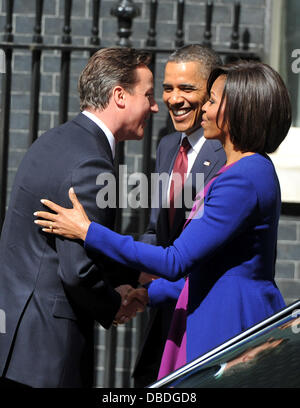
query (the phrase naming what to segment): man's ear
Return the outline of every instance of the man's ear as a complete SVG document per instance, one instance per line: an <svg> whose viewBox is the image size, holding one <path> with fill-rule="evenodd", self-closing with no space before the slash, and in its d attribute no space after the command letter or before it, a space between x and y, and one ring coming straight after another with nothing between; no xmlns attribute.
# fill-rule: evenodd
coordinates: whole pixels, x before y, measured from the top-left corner
<svg viewBox="0 0 300 408"><path fill-rule="evenodd" d="M119 86L116 86L113 90L112 97L113 95L113 99L117 106L122 109L125 107L126 93L123 87Z"/></svg>

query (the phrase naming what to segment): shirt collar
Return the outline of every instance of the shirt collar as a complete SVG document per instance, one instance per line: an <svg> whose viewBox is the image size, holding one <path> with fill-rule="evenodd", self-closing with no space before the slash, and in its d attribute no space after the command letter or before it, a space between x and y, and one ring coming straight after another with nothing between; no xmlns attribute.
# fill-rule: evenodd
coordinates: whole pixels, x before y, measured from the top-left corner
<svg viewBox="0 0 300 408"><path fill-rule="evenodd" d="M115 149L116 143L114 135L112 133L104 123L94 114L86 110L85 110L81 112L89 118L100 127L103 132L104 132L106 136L108 141L111 148L113 159L115 156Z"/></svg>
<svg viewBox="0 0 300 408"><path fill-rule="evenodd" d="M182 133L181 137L181 141L182 141L184 137L188 137L188 139L192 149L198 154L202 146L205 141L205 139L203 136L203 131L202 127L199 128L194 131L194 132L187 136L185 133Z"/></svg>

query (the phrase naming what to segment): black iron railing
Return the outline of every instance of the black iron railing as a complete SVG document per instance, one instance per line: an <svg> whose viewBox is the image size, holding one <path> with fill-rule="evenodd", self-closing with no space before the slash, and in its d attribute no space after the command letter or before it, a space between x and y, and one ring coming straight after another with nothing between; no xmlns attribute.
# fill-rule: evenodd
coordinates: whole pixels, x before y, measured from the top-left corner
<svg viewBox="0 0 300 408"><path fill-rule="evenodd" d="M2 90L2 109L0 143L0 161L1 171L0 192L1 196L0 215L0 226L2 225L5 213L7 189L7 171L10 118L10 104L13 51L22 49L31 52L32 58L30 110L29 117L28 147L37 138L39 125L40 66L42 51L59 51L61 56L60 83L60 93L58 110L59 116L59 123L65 122L68 118L68 103L71 54L77 51L87 51L91 54L100 48L101 40L99 36L99 21L101 0L93 0L93 15L90 41L90 45L84 46L72 45L71 24L72 0L65 0L63 31L60 44L55 45L45 44L41 32L41 23L43 15L44 0L36 0L36 9L35 24L33 28L32 44L14 43L14 38L12 22L14 4L14 0L6 0L6 22L3 39L0 46L5 51L6 59L6 74L3 79ZM111 14L118 19L117 45L122 46L131 46L132 25L133 19L139 15L139 7L131 0L121 0L111 7ZM256 54L248 50L249 40L249 31L245 30L242 39L242 45L240 48L239 22L240 5L237 1L234 5L234 21L230 48L220 48L216 50L228 59L237 57L252 58L257 58ZM148 36L146 43L146 48L153 53L153 70L155 70L155 57L157 53L169 54L173 49L156 47L156 21L158 6L158 0L151 0ZM177 27L174 40L174 48L184 45L184 0L177 0ZM203 44L211 47L211 28L213 16L213 1L206 1L206 24L204 33ZM151 135L145 138L144 151L145 155L144 166L145 173L149 174L149 159L147 155L151 156ZM122 161L122 146L118 149L119 161ZM152 129L150 124L147 136ZM146 218L143 213L142 219Z"/></svg>
<svg viewBox="0 0 300 408"><path fill-rule="evenodd" d="M89 45L73 45L71 21L72 11L72 0L64 0L64 22L60 44L45 44L42 29L42 23L44 4L44 0L35 0L35 23L33 27L32 40L31 44L14 42L14 29L13 24L14 0L5 0L6 18L3 39L0 43L0 49L4 50L6 58L6 72L2 80L0 139L0 164L1 168L0 187L0 229L4 220L7 197L7 188L10 124L11 100L11 90L13 74L12 65L14 52L22 50L31 54L31 82L29 115L28 148L38 136L40 115L39 110L40 85L41 81L41 59L44 52L60 52L60 78L59 101L57 108L60 123L67 121L69 110L70 74L71 57L73 53L85 51L91 55L102 46L102 40L99 35L99 22L101 6L101 0L92 0L92 12L91 35L89 39ZM156 28L157 15L159 11L159 2L155 0L149 0L150 6L149 27L145 41L145 48L153 54L153 59L151 67L155 78L156 68L156 58L158 54L168 55L176 48L184 45L184 32L185 0L177 0L177 24L173 42L173 48L165 48L157 47ZM111 8L112 18L117 18L118 25L117 38L117 45L124 47L131 47L132 25L133 19L140 15L140 10L133 0L121 0L115 2ZM249 50L250 33L247 29L240 37L239 28L240 4L236 1L233 5L234 9L234 21L232 29L231 44L229 48L219 48L215 50L226 59L238 58L257 59L257 54ZM115 383L115 362L117 339L117 330L113 328L107 333L106 340L105 380L103 386L112 387ZM142 171L149 176L151 167L152 121L149 122L143 142L143 160ZM206 5L205 27L203 41L204 45L211 47L213 12L214 2L207 0ZM135 233L142 233L147 225L149 213L149 209L142 209L139 213L139 223ZM116 164L124 164L124 144L120 143L117 149ZM142 332L141 328L145 323L145 319L142 315L138 320L136 340L135 346L138 347L140 337ZM131 333L131 322L126 328L127 345L130 346L133 341ZM121 230L122 214L120 209L117 214L116 225L116 230ZM123 386L129 386L128 379L128 373L125 372L122 382Z"/></svg>

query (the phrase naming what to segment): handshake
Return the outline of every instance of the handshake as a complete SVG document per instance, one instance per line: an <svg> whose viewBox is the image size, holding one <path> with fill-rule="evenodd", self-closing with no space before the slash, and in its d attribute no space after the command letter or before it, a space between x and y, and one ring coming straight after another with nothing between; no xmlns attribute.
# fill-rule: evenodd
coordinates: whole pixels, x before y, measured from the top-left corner
<svg viewBox="0 0 300 408"><path fill-rule="evenodd" d="M135 289L129 285L122 285L114 289L120 294L121 298L121 304L120 308L115 317L113 324L115 326L126 323L134 317L135 317L138 312L143 312L148 302L148 293L145 288L141 288Z"/></svg>

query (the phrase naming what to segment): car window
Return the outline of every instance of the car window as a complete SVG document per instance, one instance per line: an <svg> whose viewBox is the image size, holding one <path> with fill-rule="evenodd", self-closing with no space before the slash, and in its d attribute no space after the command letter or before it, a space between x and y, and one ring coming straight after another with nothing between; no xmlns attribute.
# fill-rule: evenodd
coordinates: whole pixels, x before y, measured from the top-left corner
<svg viewBox="0 0 300 408"><path fill-rule="evenodd" d="M200 365L189 372L181 375L181 377L167 384L166 387L187 388L202 388L216 387L220 388L224 387L228 388L259 387L300 387L300 318L295 315L290 315L259 332L226 349L223 353L219 353L217 358L210 359L209 363Z"/></svg>

